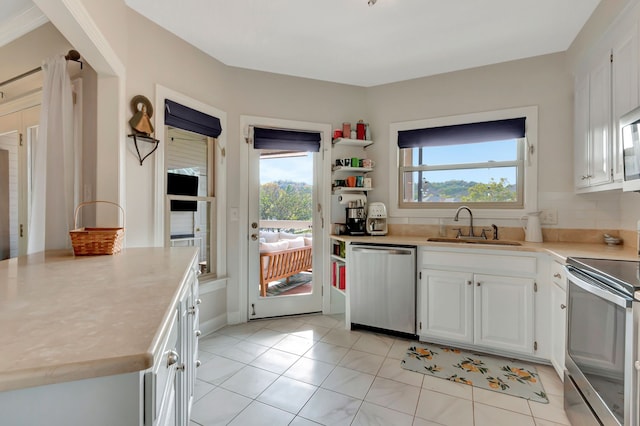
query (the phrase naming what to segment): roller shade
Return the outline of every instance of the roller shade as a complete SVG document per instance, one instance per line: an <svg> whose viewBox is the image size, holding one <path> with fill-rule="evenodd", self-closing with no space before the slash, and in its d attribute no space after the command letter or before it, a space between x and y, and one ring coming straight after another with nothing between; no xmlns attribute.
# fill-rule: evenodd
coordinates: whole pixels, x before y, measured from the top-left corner
<svg viewBox="0 0 640 426"><path fill-rule="evenodd" d="M254 149L272 149L297 151L316 152L320 151L320 146L321 136L319 132L309 132L262 128L254 127Z"/></svg>
<svg viewBox="0 0 640 426"><path fill-rule="evenodd" d="M401 131L398 132L398 148L410 148L430 146L444 146L449 145L486 142L522 138L525 136L525 117L474 123Z"/></svg>
<svg viewBox="0 0 640 426"><path fill-rule="evenodd" d="M215 138L219 136L222 130L219 118L217 118L185 106L173 101L165 99L165 124L171 126L190 131L196 133Z"/></svg>

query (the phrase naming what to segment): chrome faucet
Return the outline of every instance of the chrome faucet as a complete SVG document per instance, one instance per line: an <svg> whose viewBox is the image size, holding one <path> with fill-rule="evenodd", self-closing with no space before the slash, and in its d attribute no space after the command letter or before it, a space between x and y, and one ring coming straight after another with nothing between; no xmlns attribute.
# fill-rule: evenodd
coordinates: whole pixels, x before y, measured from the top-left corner
<svg viewBox="0 0 640 426"><path fill-rule="evenodd" d="M466 206L460 206L456 211L455 215L453 219L455 221L459 221L459 215L461 210L467 210L469 214L470 218L470 228L468 237L471 238L475 238L474 232L473 229L473 215L471 209ZM462 236L462 235L459 230L459 235L457 236Z"/></svg>

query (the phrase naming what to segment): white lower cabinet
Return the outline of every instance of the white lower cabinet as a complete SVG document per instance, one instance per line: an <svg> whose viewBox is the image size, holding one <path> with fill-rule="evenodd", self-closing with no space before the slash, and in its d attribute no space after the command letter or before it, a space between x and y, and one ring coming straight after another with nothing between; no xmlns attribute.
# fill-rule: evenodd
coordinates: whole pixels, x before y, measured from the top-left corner
<svg viewBox="0 0 640 426"><path fill-rule="evenodd" d="M149 422L145 421L145 425L162 426L188 426L194 396L195 386L196 368L200 365L197 359L199 330L199 306L200 302L198 290L198 264L193 264L188 273L187 284L183 288L173 314L169 333L166 341L155 357L154 367L145 376L146 415L152 420Z"/></svg>
<svg viewBox="0 0 640 426"><path fill-rule="evenodd" d="M566 291L555 284L551 284L551 302L552 344L550 361L560 377L563 378L563 374L565 362L566 340Z"/></svg>
<svg viewBox="0 0 640 426"><path fill-rule="evenodd" d="M434 337L469 343L473 342L473 274L469 273L422 269L421 274L421 283L422 291L420 303L422 307L422 315L419 320L419 332L420 336Z"/></svg>
<svg viewBox="0 0 640 426"><path fill-rule="evenodd" d="M508 277L460 272L423 269L422 274L422 296L421 303L423 315L420 320L420 335L503 349L516 352L533 353L534 340L533 335L534 280L527 278Z"/></svg>
<svg viewBox="0 0 640 426"><path fill-rule="evenodd" d="M146 399L145 410L145 416L153 421L151 424L158 425L165 425L175 423L177 384L176 377L180 359L179 346L180 329L179 328L179 310L177 306L172 313L170 322L171 326L169 331L158 352L154 357L155 361L151 371L145 374L145 388L144 390Z"/></svg>
<svg viewBox="0 0 640 426"><path fill-rule="evenodd" d="M534 293L535 281L530 278L511 277L477 274L473 276L475 292L474 299L474 344L530 354L534 353Z"/></svg>
<svg viewBox="0 0 640 426"><path fill-rule="evenodd" d="M537 258L533 256L508 256L469 251L439 251L424 249L421 253L422 268L420 275L418 310L419 314L418 334L422 340L463 345L491 351L521 354L536 357L540 356L535 330Z"/></svg>
<svg viewBox="0 0 640 426"><path fill-rule="evenodd" d="M195 372L198 365L197 356L197 351L199 307L197 272L197 265L193 265L188 273L187 284L183 288L176 306L172 315L171 326L162 346L154 357L155 362L153 368L145 374L145 409L146 417L151 421L145 421L145 425L162 426L188 426L195 387Z"/></svg>

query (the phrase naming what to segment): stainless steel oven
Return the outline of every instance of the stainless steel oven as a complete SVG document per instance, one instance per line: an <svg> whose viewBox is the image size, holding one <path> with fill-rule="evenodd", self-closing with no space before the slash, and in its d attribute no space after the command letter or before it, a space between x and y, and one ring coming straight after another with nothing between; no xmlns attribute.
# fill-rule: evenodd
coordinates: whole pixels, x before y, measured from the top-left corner
<svg viewBox="0 0 640 426"><path fill-rule="evenodd" d="M568 258L567 263L567 349L565 379L565 410L572 423L578 425L638 425L639 420L638 377L638 352L640 276L640 262L576 258Z"/></svg>

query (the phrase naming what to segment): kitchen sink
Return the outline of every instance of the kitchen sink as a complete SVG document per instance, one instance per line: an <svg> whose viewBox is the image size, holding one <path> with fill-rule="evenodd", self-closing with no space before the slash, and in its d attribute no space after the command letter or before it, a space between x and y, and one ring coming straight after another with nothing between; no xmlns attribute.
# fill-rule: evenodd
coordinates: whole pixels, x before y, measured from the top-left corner
<svg viewBox="0 0 640 426"><path fill-rule="evenodd" d="M426 240L429 242L442 242L446 243L469 244L481 244L494 245L517 246L521 246L522 244L516 241L498 240L472 239L458 238L431 237Z"/></svg>

